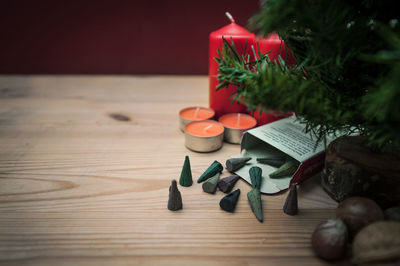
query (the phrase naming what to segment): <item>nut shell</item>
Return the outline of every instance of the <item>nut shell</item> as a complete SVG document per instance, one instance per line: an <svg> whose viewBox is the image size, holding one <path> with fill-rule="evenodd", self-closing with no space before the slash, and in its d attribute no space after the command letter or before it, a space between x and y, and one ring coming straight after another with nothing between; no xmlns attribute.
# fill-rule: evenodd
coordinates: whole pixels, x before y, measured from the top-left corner
<svg viewBox="0 0 400 266"><path fill-rule="evenodd" d="M344 257L346 253L346 249L348 238L348 233L347 228L345 224L342 220L338 219L330 219L318 225L313 233L311 238L312 246L316 254L320 257L327 260L334 260L339 259Z"/></svg>
<svg viewBox="0 0 400 266"><path fill-rule="evenodd" d="M350 238L353 238L357 232L367 225L376 221L383 220L384 216L383 212L379 206L372 200L367 198L359 197L353 197L345 200L340 203L336 211L336 217L344 221L347 226L349 233Z"/></svg>
<svg viewBox="0 0 400 266"><path fill-rule="evenodd" d="M355 237L353 245L353 262L357 264L363 264L367 263L382 264L387 262L396 265L400 265L400 222L394 221L380 221L369 225L362 229Z"/></svg>

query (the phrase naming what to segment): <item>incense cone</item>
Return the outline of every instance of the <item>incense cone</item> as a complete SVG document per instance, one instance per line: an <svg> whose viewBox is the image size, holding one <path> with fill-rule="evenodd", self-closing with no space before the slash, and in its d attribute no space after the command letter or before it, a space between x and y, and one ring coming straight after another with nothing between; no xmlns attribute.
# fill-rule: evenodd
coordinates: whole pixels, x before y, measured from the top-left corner
<svg viewBox="0 0 400 266"><path fill-rule="evenodd" d="M178 189L176 180L172 180L171 186L169 188L169 192L168 209L172 211L176 211L177 210L182 209L182 200L181 195Z"/></svg>
<svg viewBox="0 0 400 266"><path fill-rule="evenodd" d="M293 175L296 171L298 168L299 164L297 161L291 160L283 164L282 166L272 173L269 174L269 177L272 178L279 178Z"/></svg>
<svg viewBox="0 0 400 266"><path fill-rule="evenodd" d="M209 194L214 194L216 190L218 181L220 176L220 173L217 173L212 177L208 179L203 183L202 187L204 192L211 193Z"/></svg>
<svg viewBox="0 0 400 266"><path fill-rule="evenodd" d="M283 208L284 213L288 214L289 215L296 215L298 212L298 206L297 193L297 189L296 184L292 184L291 188L287 197L284 205Z"/></svg>
<svg viewBox="0 0 400 266"><path fill-rule="evenodd" d="M256 159L258 163L265 164L275 167L281 167L286 161L287 160L283 157L278 157L280 158L258 158Z"/></svg>
<svg viewBox="0 0 400 266"><path fill-rule="evenodd" d="M263 215L261 197L260 191L262 179L262 169L258 167L251 167L249 171L251 181L253 188L247 195L251 208L257 219L261 222L263 222Z"/></svg>
<svg viewBox="0 0 400 266"><path fill-rule="evenodd" d="M249 157L244 157L242 158L232 158L227 160L226 163L226 167L228 171L233 173L234 172L244 166L251 158Z"/></svg>
<svg viewBox="0 0 400 266"><path fill-rule="evenodd" d="M251 209L258 221L263 222L263 215L261 198L260 191L259 189L253 188L247 195L249 203L250 203Z"/></svg>
<svg viewBox="0 0 400 266"><path fill-rule="evenodd" d="M253 187L254 188L259 189L261 188L262 176L262 169L258 167L251 167L249 171L250 179L251 179L251 183Z"/></svg>
<svg viewBox="0 0 400 266"><path fill-rule="evenodd" d="M185 158L184 164L182 168L181 174L179 182L181 186L188 187L192 185L193 183L193 182L190 163L189 158L187 155Z"/></svg>
<svg viewBox="0 0 400 266"><path fill-rule="evenodd" d="M217 173L221 173L223 171L223 167L222 164L217 161L214 161L205 172L201 175L197 181L197 183L200 183L217 174Z"/></svg>
<svg viewBox="0 0 400 266"><path fill-rule="evenodd" d="M222 198L219 204L221 208L222 209L228 212L234 212L240 193L240 189L238 189L233 192Z"/></svg>
<svg viewBox="0 0 400 266"><path fill-rule="evenodd" d="M232 189L236 183L238 181L239 177L238 175L232 175L219 180L217 184L218 188L223 192L225 193L229 193Z"/></svg>

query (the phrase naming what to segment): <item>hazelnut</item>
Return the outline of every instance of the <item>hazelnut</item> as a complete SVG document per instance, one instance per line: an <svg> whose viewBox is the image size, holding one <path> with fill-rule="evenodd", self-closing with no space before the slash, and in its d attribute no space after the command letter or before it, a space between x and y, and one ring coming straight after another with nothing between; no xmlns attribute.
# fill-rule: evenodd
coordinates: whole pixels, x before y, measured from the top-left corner
<svg viewBox="0 0 400 266"><path fill-rule="evenodd" d="M336 213L337 218L342 219L347 226L349 233L350 238L353 238L360 229L367 225L371 223L379 220L383 220L384 216L383 212L379 206L375 202L370 199L361 197L351 197L341 202L338 207Z"/></svg>
<svg viewBox="0 0 400 266"><path fill-rule="evenodd" d="M396 221L380 221L371 224L363 228L356 236L353 243L353 262L359 265L367 264L370 265L400 265L400 222Z"/></svg>
<svg viewBox="0 0 400 266"><path fill-rule="evenodd" d="M384 211L385 220L389 220L400 221L400 206L396 206L398 207L393 207L389 208Z"/></svg>
<svg viewBox="0 0 400 266"><path fill-rule="evenodd" d="M334 260L342 258L345 256L348 237L348 233L347 228L345 224L342 220L338 219L330 219L318 225L313 233L311 238L312 246L316 254L320 257L327 260Z"/></svg>

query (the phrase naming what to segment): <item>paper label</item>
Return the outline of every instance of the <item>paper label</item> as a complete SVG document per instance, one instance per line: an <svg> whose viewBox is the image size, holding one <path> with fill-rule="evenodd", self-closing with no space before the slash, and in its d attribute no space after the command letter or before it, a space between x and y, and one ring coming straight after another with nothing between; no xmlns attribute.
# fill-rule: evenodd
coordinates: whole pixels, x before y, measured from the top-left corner
<svg viewBox="0 0 400 266"><path fill-rule="evenodd" d="M302 164L306 161L324 152L324 143L316 144L316 137L305 132L305 125L298 122L294 115L260 127L255 128L246 132L243 136L241 144L242 154L234 157L250 157L252 158L244 167L234 172L250 183L249 169L254 166L259 166L262 170L262 176L263 178L260 191L264 193L271 194L276 193L288 188L291 180L292 176L280 178L270 178L268 175L278 168L264 164L261 164L256 161L257 158L262 158L270 154L285 154L288 158L296 160L300 163L300 168L296 173L296 179L301 179L300 175L306 170ZM323 161L323 157L319 156L318 159ZM305 164L307 167L309 164Z"/></svg>

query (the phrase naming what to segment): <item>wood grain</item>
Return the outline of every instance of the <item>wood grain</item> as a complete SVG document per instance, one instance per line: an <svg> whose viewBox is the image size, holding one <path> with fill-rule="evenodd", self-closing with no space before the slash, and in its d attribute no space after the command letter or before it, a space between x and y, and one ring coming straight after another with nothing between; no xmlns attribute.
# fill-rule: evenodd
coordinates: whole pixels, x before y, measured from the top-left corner
<svg viewBox="0 0 400 266"><path fill-rule="evenodd" d="M178 110L191 105L208 105L208 78L202 76L3 76L0 79L0 260L3 265L226 265L320 265L327 264L315 257L310 246L310 235L317 224L333 215L336 204L320 189L318 176L306 181L299 189L299 215L293 217L283 214L282 209L287 192L262 196L265 222L260 224L252 214L245 195L252 188L241 179L237 185L242 191L235 214L221 211L218 204L224 193L218 192L214 195L205 194L197 183L188 188L179 186L183 199L183 210L176 212L167 211L168 189L171 179L178 179L186 155L190 156L193 178L197 179L213 160L224 162L229 156L239 153L238 145L224 144L222 149L213 153L195 153L184 148L184 137L178 126ZM221 177L228 176L226 170Z"/></svg>

